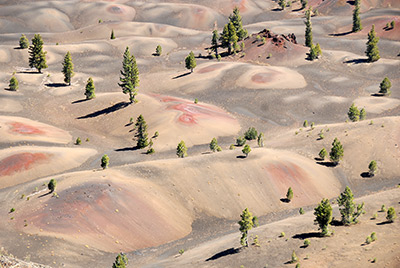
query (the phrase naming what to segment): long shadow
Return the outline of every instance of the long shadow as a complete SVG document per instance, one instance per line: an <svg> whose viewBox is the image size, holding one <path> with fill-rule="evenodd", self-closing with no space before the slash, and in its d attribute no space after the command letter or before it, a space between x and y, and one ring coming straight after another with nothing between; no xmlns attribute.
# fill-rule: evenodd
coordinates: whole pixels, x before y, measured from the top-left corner
<svg viewBox="0 0 400 268"><path fill-rule="evenodd" d="M347 32L340 33L334 34L329 34L329 36L335 36L333 37L344 36L352 33L354 31L349 31Z"/></svg>
<svg viewBox="0 0 400 268"><path fill-rule="evenodd" d="M237 156L236 157L236 158L240 159L244 159L247 157L244 155L239 155Z"/></svg>
<svg viewBox="0 0 400 268"><path fill-rule="evenodd" d="M371 96L378 97L384 97L385 95L381 93L372 93Z"/></svg>
<svg viewBox="0 0 400 268"><path fill-rule="evenodd" d="M280 201L284 203L288 203L291 201L287 198L281 198Z"/></svg>
<svg viewBox="0 0 400 268"><path fill-rule="evenodd" d="M113 105L113 106L88 114L84 116L79 117L76 119L82 119L93 118L102 115L111 113L117 111L126 107L130 105L130 102L120 102L118 103Z"/></svg>
<svg viewBox="0 0 400 268"><path fill-rule="evenodd" d="M333 226L343 226L343 223L341 221L334 219L333 219L330 224Z"/></svg>
<svg viewBox="0 0 400 268"><path fill-rule="evenodd" d="M45 86L50 87L57 87L55 88L60 87L67 87L68 85L69 84L61 83L48 83L46 84L45 85Z"/></svg>
<svg viewBox="0 0 400 268"><path fill-rule="evenodd" d="M70 103L73 104L84 102L90 100L88 99L80 99L82 100L77 100Z"/></svg>
<svg viewBox="0 0 400 268"><path fill-rule="evenodd" d="M332 162L325 162L319 161L321 162L316 162L317 164L328 167L334 167L338 164L336 164Z"/></svg>
<svg viewBox="0 0 400 268"><path fill-rule="evenodd" d="M369 62L368 59L363 58L359 58L359 59L348 60L343 62L344 63L351 63L356 64L365 63Z"/></svg>
<svg viewBox="0 0 400 268"><path fill-rule="evenodd" d="M174 77L171 79L177 79L188 75L192 73L190 72L188 72Z"/></svg>
<svg viewBox="0 0 400 268"><path fill-rule="evenodd" d="M360 175L361 177L366 178L373 177L368 173L370 172L362 172Z"/></svg>
<svg viewBox="0 0 400 268"><path fill-rule="evenodd" d="M216 260L222 257L235 254L240 252L240 248L230 248L228 249L227 249L218 253L207 259L204 261L211 261Z"/></svg>
<svg viewBox="0 0 400 268"><path fill-rule="evenodd" d="M353 0L348 0L347 3L351 5L355 5L355 1Z"/></svg>
<svg viewBox="0 0 400 268"><path fill-rule="evenodd" d="M375 224L380 226L381 225L391 224L392 222L389 221L385 221L383 222L382 222Z"/></svg>
<svg viewBox="0 0 400 268"><path fill-rule="evenodd" d="M310 233L305 233L297 234L291 237L295 239L300 239L302 240L310 238L318 238L322 237L321 233L319 232L308 232Z"/></svg>
<svg viewBox="0 0 400 268"><path fill-rule="evenodd" d="M117 152L132 151L134 151L140 149L136 146L132 146L134 147L128 147L117 149L114 150Z"/></svg>
<svg viewBox="0 0 400 268"><path fill-rule="evenodd" d="M292 10L292 12L297 12L303 10L303 8L300 8Z"/></svg>
<svg viewBox="0 0 400 268"><path fill-rule="evenodd" d="M51 191L48 192L37 197L40 198L46 196L52 193Z"/></svg>
<svg viewBox="0 0 400 268"><path fill-rule="evenodd" d="M282 9L280 8L275 8L270 11L282 11Z"/></svg>
<svg viewBox="0 0 400 268"><path fill-rule="evenodd" d="M319 157L315 157L314 160L318 161L322 161L325 160Z"/></svg>
<svg viewBox="0 0 400 268"><path fill-rule="evenodd" d="M16 92L16 90L13 90L8 87L9 88L4 88L4 90L14 92Z"/></svg>
<svg viewBox="0 0 400 268"><path fill-rule="evenodd" d="M44 73L40 73L36 71L20 71L16 73L25 74L42 74Z"/></svg>

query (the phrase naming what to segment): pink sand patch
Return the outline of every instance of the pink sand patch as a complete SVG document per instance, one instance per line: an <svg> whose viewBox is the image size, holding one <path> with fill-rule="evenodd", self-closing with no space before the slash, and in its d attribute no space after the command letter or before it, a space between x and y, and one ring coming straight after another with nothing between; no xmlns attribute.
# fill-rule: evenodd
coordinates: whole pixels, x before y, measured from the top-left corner
<svg viewBox="0 0 400 268"><path fill-rule="evenodd" d="M270 73L259 73L254 75L253 74L252 79L251 77L252 82L259 83L267 83L273 81L273 79L275 75Z"/></svg>
<svg viewBox="0 0 400 268"><path fill-rule="evenodd" d="M206 67L204 67L197 71L197 73L201 73L199 74L211 72L222 68L224 66L221 64L214 64Z"/></svg>
<svg viewBox="0 0 400 268"><path fill-rule="evenodd" d="M21 153L10 156L5 158L0 161L0 177L3 176L8 176L21 171L29 170L35 164L36 164L40 163L48 159L50 155L49 154L41 153L32 153L24 152L26 153Z"/></svg>
<svg viewBox="0 0 400 268"><path fill-rule="evenodd" d="M26 135L33 135L38 134L36 135L41 135L45 134L45 132L33 126L25 124L18 122L13 122L8 124L11 126L10 131L16 133Z"/></svg>

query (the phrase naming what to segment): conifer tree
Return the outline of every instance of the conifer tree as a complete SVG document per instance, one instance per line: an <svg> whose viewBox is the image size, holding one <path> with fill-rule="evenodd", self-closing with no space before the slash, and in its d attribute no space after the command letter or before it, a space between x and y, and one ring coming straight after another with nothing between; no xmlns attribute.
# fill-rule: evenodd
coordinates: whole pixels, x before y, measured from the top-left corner
<svg viewBox="0 0 400 268"><path fill-rule="evenodd" d="M289 202L292 200L293 196L293 191L291 187L289 187L287 192L286 197Z"/></svg>
<svg viewBox="0 0 400 268"><path fill-rule="evenodd" d="M247 143L242 150L242 153L244 153L246 158L248 157L248 155L251 151L251 149L249 145Z"/></svg>
<svg viewBox="0 0 400 268"><path fill-rule="evenodd" d="M183 140L178 144L176 153L178 157L183 158L187 156L187 148L184 141Z"/></svg>
<svg viewBox="0 0 400 268"><path fill-rule="evenodd" d="M90 76L89 79L88 78L85 90L85 95L87 100L88 100L92 99L96 97L95 94L95 88L93 80Z"/></svg>
<svg viewBox="0 0 400 268"><path fill-rule="evenodd" d="M124 69L119 72L121 73L120 80L121 83L117 83L121 87L124 94L129 94L129 98L131 103L136 102L135 97L136 96L138 91L137 88L139 85L139 73L136 61L136 59L133 54L131 56L131 54L128 47L126 47L123 57L123 63L122 61L123 68Z"/></svg>
<svg viewBox="0 0 400 268"><path fill-rule="evenodd" d="M161 56L162 52L162 48L161 45L157 45L156 50L156 54L157 56Z"/></svg>
<svg viewBox="0 0 400 268"><path fill-rule="evenodd" d="M64 75L64 82L67 83L69 84L67 85L71 85L71 79L74 75L73 68L74 70L74 65L73 65L70 52L68 51L64 59L62 72Z"/></svg>
<svg viewBox="0 0 400 268"><path fill-rule="evenodd" d="M308 3L308 1L306 0L301 0L302 9L305 9Z"/></svg>
<svg viewBox="0 0 400 268"><path fill-rule="evenodd" d="M377 170L377 162L374 160L372 160L369 164L368 168L369 170L369 175L370 177L374 176Z"/></svg>
<svg viewBox="0 0 400 268"><path fill-rule="evenodd" d="M354 198L353 194L351 190L347 185L345 189L341 194L340 196L337 200L339 206L339 210L342 218L342 223L345 225L349 225L353 223L357 223L357 219L360 215L364 213L364 203L358 205L354 203Z"/></svg>
<svg viewBox="0 0 400 268"><path fill-rule="evenodd" d="M193 51L191 51L187 57L185 59L185 66L186 68L191 70L191 74L193 71L193 70L196 66L197 65L195 57Z"/></svg>
<svg viewBox="0 0 400 268"><path fill-rule="evenodd" d="M232 54L234 46L234 44L237 44L238 38L235 27L232 22L230 22L224 26L223 32L221 35L222 46L224 47L228 47L228 54Z"/></svg>
<svg viewBox="0 0 400 268"><path fill-rule="evenodd" d="M51 179L48 184L48 189L52 192L54 192L56 188L57 182L55 179Z"/></svg>
<svg viewBox="0 0 400 268"><path fill-rule="evenodd" d="M264 142L265 138L264 137L264 133L260 132L257 138L257 142L259 147L264 147Z"/></svg>
<svg viewBox="0 0 400 268"><path fill-rule="evenodd" d="M348 116L350 120L354 122L359 121L360 113L360 112L357 107L356 107L354 103L352 103L351 107L349 109Z"/></svg>
<svg viewBox="0 0 400 268"><path fill-rule="evenodd" d="M319 204L314 210L314 214L316 217L315 221L318 223L320 229L323 236L325 236L329 235L330 231L329 232L329 227L332 220L332 208L330 203L328 199L323 199Z"/></svg>
<svg viewBox="0 0 400 268"><path fill-rule="evenodd" d="M213 152L217 151L218 146L219 148L217 141L216 137L215 139L214 137L211 141L209 146L210 148Z"/></svg>
<svg viewBox="0 0 400 268"><path fill-rule="evenodd" d="M217 30L215 30L214 29L212 38L211 43L212 50L216 53L214 54L218 55L218 42L219 38L220 38Z"/></svg>
<svg viewBox="0 0 400 268"><path fill-rule="evenodd" d="M397 217L394 207L389 207L388 211L387 209L387 214L386 218L388 222L394 222L394 221Z"/></svg>
<svg viewBox="0 0 400 268"><path fill-rule="evenodd" d="M375 27L373 24L372 27L369 33L368 34L367 48L365 52L369 62L374 62L380 60L379 49L377 45L379 40L379 37L376 36Z"/></svg>
<svg viewBox="0 0 400 268"><path fill-rule="evenodd" d="M366 118L366 112L364 108L363 107L360 111L360 116L359 117L360 121L367 119Z"/></svg>
<svg viewBox="0 0 400 268"><path fill-rule="evenodd" d="M29 47L29 41L25 35L23 34L22 34L19 41L19 45L21 49L25 49Z"/></svg>
<svg viewBox="0 0 400 268"><path fill-rule="evenodd" d="M137 148L141 149L147 147L148 145L148 139L147 124L145 121L143 116L141 115L138 116L135 126L137 131L136 135L137 141Z"/></svg>
<svg viewBox="0 0 400 268"><path fill-rule="evenodd" d="M332 144L332 147L330 153L330 158L332 162L333 162L336 166L343 157L344 153L343 147L340 142L337 138L335 138Z"/></svg>
<svg viewBox="0 0 400 268"><path fill-rule="evenodd" d="M19 86L19 83L16 77L14 76L12 76L9 83L9 89L13 91L14 91L18 90Z"/></svg>
<svg viewBox="0 0 400 268"><path fill-rule="evenodd" d="M257 217L253 216L251 212L246 207L242 212L241 216L240 214L241 220L237 223L240 225L239 229L242 234L240 241L241 245L247 247L248 247L249 243L248 242L248 231L252 229L253 227L257 227L258 225L258 221Z"/></svg>
<svg viewBox="0 0 400 268"><path fill-rule="evenodd" d="M360 16L360 0L355 0L355 7L353 13L353 25L352 30L353 32L357 32L362 30L362 26Z"/></svg>
<svg viewBox="0 0 400 268"><path fill-rule="evenodd" d="M126 255L122 253L121 253L119 254L118 254L114 263L113 264L112 268L126 268L126 267L128 264L128 259Z"/></svg>
<svg viewBox="0 0 400 268"><path fill-rule="evenodd" d="M319 151L319 155L320 159L324 160L327 155L327 152L325 148L322 148L320 152Z"/></svg>
<svg viewBox="0 0 400 268"><path fill-rule="evenodd" d="M33 39L32 40L32 44L29 48L29 67L31 68L35 68L37 69L40 74L41 70L46 68L48 67L46 63L46 52L43 51L43 42L42 38L40 34L35 34Z"/></svg>
<svg viewBox="0 0 400 268"><path fill-rule="evenodd" d="M278 3L281 8L281 10L285 10L284 9L286 6L286 0L279 0Z"/></svg>
<svg viewBox="0 0 400 268"><path fill-rule="evenodd" d="M306 24L305 37L305 44L306 46L311 48L313 44L312 24L311 21L311 6L305 13L306 17L305 26Z"/></svg>
<svg viewBox="0 0 400 268"><path fill-rule="evenodd" d="M112 39L112 40L116 38L114 33L113 28L111 34L110 39Z"/></svg>
<svg viewBox="0 0 400 268"><path fill-rule="evenodd" d="M107 154L104 154L101 159L101 167L104 169L108 168L109 162L109 158Z"/></svg>
<svg viewBox="0 0 400 268"><path fill-rule="evenodd" d="M390 95L391 93L390 89L391 87L391 83L390 81L386 76L380 84L380 89L379 93L385 94L386 95Z"/></svg>
<svg viewBox="0 0 400 268"><path fill-rule="evenodd" d="M243 40L248 34L247 30L243 29L242 20L242 16L241 18L240 12L238 7L235 7L232 14L229 16L230 23L231 22L235 28L235 32L239 41Z"/></svg>

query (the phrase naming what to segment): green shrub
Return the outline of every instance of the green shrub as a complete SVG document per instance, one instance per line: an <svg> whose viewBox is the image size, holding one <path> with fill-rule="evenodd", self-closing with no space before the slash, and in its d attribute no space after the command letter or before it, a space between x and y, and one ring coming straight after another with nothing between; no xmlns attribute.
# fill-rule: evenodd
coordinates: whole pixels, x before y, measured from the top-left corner
<svg viewBox="0 0 400 268"><path fill-rule="evenodd" d="M255 140L257 138L258 134L257 130L253 127L249 128L244 134L244 136L246 140Z"/></svg>
<svg viewBox="0 0 400 268"><path fill-rule="evenodd" d="M76 140L75 144L77 145L81 145L81 140L79 136Z"/></svg>
<svg viewBox="0 0 400 268"><path fill-rule="evenodd" d="M370 236L372 241L373 242L377 240L377 237L375 232L372 232Z"/></svg>
<svg viewBox="0 0 400 268"><path fill-rule="evenodd" d="M283 232L281 232L279 237L285 237L285 233Z"/></svg>
<svg viewBox="0 0 400 268"><path fill-rule="evenodd" d="M302 215L305 213L304 209L301 207L299 210L299 214Z"/></svg>
<svg viewBox="0 0 400 268"><path fill-rule="evenodd" d="M366 239L366 242L364 243L369 244L373 241L372 240L370 236L369 235Z"/></svg>
<svg viewBox="0 0 400 268"><path fill-rule="evenodd" d="M11 213L15 211L15 208L11 208L10 210L10 214Z"/></svg>
<svg viewBox="0 0 400 268"><path fill-rule="evenodd" d="M310 245L310 241L307 239L305 239L304 242L304 246L307 247Z"/></svg>
<svg viewBox="0 0 400 268"><path fill-rule="evenodd" d="M246 141L245 137L241 136L237 138L236 141L236 146L243 146L246 142Z"/></svg>

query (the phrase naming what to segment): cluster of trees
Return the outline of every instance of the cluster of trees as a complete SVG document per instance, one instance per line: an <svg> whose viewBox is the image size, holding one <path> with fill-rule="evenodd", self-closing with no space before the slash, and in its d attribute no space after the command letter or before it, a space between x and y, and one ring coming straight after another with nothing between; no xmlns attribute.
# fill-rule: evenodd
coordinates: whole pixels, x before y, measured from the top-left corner
<svg viewBox="0 0 400 268"><path fill-rule="evenodd" d="M305 45L310 48L308 56L308 59L311 60L317 59L321 54L322 56L322 51L318 42L315 46L313 43L312 25L311 20L311 11L312 13L311 6L305 13L306 19L305 23L306 27L305 32Z"/></svg>
<svg viewBox="0 0 400 268"><path fill-rule="evenodd" d="M364 108L363 108L360 110L359 111L358 106L357 108L353 102L350 108L349 107L348 115L349 119L353 122L356 122L360 120L365 120L366 118L366 112Z"/></svg>

